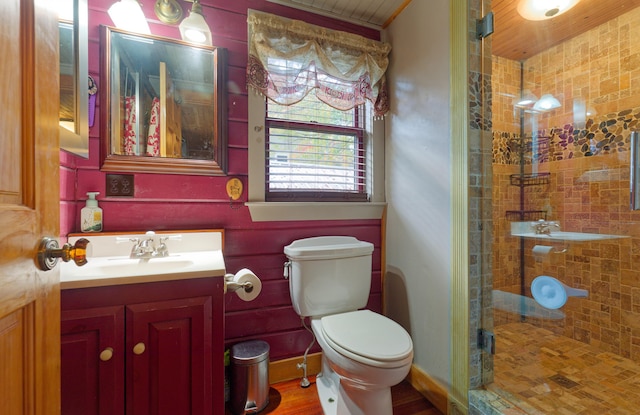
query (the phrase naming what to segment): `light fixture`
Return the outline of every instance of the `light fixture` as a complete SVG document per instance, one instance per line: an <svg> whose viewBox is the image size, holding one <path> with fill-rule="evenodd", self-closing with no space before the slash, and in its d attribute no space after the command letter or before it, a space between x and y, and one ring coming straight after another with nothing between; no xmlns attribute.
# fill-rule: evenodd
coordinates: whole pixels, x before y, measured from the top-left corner
<svg viewBox="0 0 640 415"><path fill-rule="evenodd" d="M116 26L116 27L133 32L145 34L151 34L149 27L141 7L137 0L119 0L108 9L108 14Z"/></svg>
<svg viewBox="0 0 640 415"><path fill-rule="evenodd" d="M533 105L533 110L541 112L545 112L561 107L561 104L557 98L550 94L545 94Z"/></svg>
<svg viewBox="0 0 640 415"><path fill-rule="evenodd" d="M155 13L159 20L165 23L170 24L174 24L178 22L182 17L183 12L182 8L179 3L175 0L157 0L155 4Z"/></svg>
<svg viewBox="0 0 640 415"><path fill-rule="evenodd" d="M518 2L517 9L518 13L527 20L532 20L536 21L550 19L558 16L564 13L576 5L581 0L521 0Z"/></svg>
<svg viewBox="0 0 640 415"><path fill-rule="evenodd" d="M210 46L212 45L211 32L209 27L206 22L202 13L202 9L199 0L194 0L192 8L188 17L183 20L180 24L179 27L182 39L196 43L205 44Z"/></svg>

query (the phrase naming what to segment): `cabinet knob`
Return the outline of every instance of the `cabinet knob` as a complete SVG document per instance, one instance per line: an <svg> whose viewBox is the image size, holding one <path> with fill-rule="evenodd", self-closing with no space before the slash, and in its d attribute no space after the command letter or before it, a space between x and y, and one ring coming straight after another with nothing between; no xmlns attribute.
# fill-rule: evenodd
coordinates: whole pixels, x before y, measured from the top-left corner
<svg viewBox="0 0 640 415"><path fill-rule="evenodd" d="M108 347L101 352L99 356L100 360L105 362L110 360L113 356L113 349L110 347Z"/></svg>
<svg viewBox="0 0 640 415"><path fill-rule="evenodd" d="M145 344L142 342L138 342L133 348L133 353L137 355L140 355L144 353L146 349Z"/></svg>

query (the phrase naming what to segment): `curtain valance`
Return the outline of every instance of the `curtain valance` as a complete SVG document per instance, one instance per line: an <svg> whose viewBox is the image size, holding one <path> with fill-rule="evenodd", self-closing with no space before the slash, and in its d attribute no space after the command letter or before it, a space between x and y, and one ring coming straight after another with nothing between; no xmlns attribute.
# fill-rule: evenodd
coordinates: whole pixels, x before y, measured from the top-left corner
<svg viewBox="0 0 640 415"><path fill-rule="evenodd" d="M311 91L315 89L318 98L332 107L342 110L348 110L369 100L374 104L374 115L383 116L389 109L389 104L385 74L388 64L388 55L391 49L390 45L350 33L332 30L295 20L288 19L266 13L250 10L248 14L249 43L249 59L247 67L247 81L249 85L279 104L290 105L300 101Z"/></svg>

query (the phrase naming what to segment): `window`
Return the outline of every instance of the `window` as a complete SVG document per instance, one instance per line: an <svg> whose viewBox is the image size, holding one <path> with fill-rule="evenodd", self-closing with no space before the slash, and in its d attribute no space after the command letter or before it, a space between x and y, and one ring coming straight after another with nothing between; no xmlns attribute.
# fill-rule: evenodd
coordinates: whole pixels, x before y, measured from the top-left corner
<svg viewBox="0 0 640 415"><path fill-rule="evenodd" d="M380 219L384 208L384 126L382 118L390 108L385 75L390 45L349 33L329 30L298 21L251 10L248 14L249 52L247 68L247 84L258 94L249 94L249 207L253 220L360 219Z"/></svg>
<svg viewBox="0 0 640 415"><path fill-rule="evenodd" d="M331 107L319 100L312 91L302 101L285 107L268 99L265 124L266 128L265 163L266 170L265 197L267 201L367 201L366 165L364 133L364 113L362 105L343 111Z"/></svg>

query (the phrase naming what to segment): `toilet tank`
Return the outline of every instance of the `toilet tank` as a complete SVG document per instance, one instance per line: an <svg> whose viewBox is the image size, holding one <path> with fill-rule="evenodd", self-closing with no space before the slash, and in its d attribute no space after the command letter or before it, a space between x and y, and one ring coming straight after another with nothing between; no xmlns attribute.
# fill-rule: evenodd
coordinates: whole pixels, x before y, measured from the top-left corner
<svg viewBox="0 0 640 415"><path fill-rule="evenodd" d="M323 236L296 240L283 249L290 262L288 269L290 294L294 309L301 316L321 316L360 309L366 306L370 292L373 244L352 237L338 236Z"/></svg>

